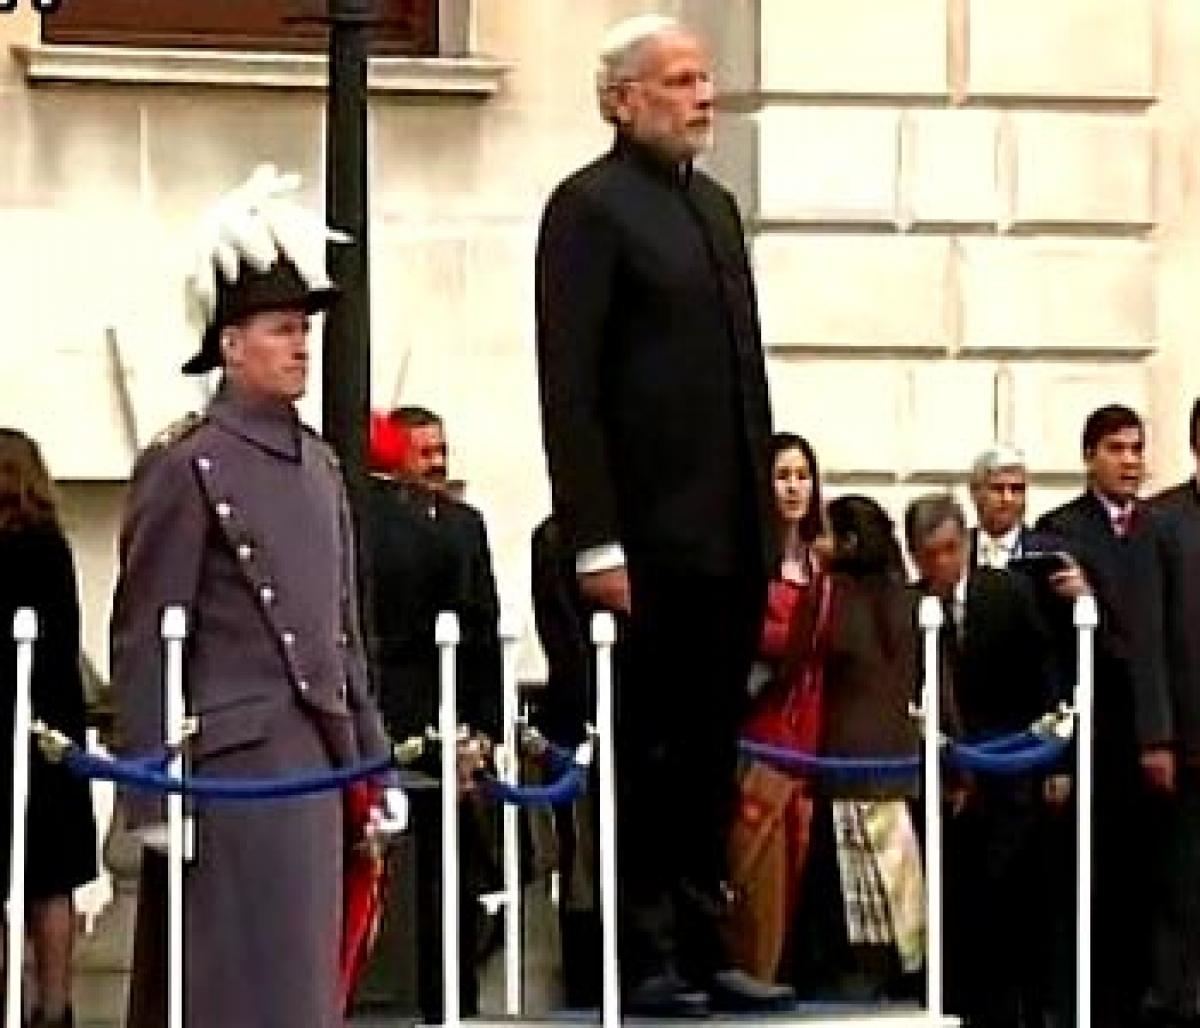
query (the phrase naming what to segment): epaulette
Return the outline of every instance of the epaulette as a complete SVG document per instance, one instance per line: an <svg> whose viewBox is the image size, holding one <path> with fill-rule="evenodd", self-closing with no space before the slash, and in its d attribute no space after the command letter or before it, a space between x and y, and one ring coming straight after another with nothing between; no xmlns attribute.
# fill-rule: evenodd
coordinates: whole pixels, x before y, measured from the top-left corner
<svg viewBox="0 0 1200 1028"><path fill-rule="evenodd" d="M195 412L188 412L155 434L148 446L152 448L170 446L185 438L206 421L205 415Z"/></svg>

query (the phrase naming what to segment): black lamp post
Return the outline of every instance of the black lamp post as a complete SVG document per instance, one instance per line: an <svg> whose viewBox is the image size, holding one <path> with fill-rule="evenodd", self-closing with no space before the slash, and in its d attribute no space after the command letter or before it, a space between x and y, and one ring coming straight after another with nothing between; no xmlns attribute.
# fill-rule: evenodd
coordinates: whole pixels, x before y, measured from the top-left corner
<svg viewBox="0 0 1200 1028"><path fill-rule="evenodd" d="M363 471L370 385L370 316L367 200L367 63L375 0L328 0L329 36L328 94L326 132L326 213L328 225L349 233L353 240L347 244L329 244L327 262L332 279L340 285L344 293L325 321L322 392L324 434L342 460L348 482L355 482Z"/></svg>

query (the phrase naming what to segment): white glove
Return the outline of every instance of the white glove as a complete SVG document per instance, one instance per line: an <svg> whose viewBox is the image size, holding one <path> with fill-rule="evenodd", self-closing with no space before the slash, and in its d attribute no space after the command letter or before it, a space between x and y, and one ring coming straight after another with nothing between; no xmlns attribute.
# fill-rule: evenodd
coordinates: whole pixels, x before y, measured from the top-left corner
<svg viewBox="0 0 1200 1028"><path fill-rule="evenodd" d="M398 787L390 787L384 790L378 805L373 807L369 815L369 820L365 830L366 837L377 840L385 840L406 830L409 820L409 803L406 793Z"/></svg>
<svg viewBox="0 0 1200 1028"><path fill-rule="evenodd" d="M142 846L166 856L169 849L169 834L167 822L158 822L139 827L132 833ZM194 821L189 817L185 817L183 825L183 860L188 861L194 860L195 846Z"/></svg>

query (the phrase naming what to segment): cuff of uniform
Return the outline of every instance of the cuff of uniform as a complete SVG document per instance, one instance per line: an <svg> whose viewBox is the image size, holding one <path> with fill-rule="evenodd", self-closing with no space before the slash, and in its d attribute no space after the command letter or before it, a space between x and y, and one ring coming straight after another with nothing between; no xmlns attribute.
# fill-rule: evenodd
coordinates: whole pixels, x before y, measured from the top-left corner
<svg viewBox="0 0 1200 1028"><path fill-rule="evenodd" d="M626 566L625 554L621 545L615 541L587 548L579 552L576 557L575 566L577 574L586 574L612 570Z"/></svg>

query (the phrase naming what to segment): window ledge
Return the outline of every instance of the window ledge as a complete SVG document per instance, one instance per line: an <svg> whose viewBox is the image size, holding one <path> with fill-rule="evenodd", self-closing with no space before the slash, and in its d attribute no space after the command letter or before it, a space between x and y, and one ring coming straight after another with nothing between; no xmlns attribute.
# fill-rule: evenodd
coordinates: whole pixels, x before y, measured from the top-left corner
<svg viewBox="0 0 1200 1028"><path fill-rule="evenodd" d="M137 48L72 45L38 44L13 46L14 53L30 83L87 82L252 87L256 88L325 89L327 74L326 55L174 48ZM376 57L370 59L367 88L374 93L401 94L435 94L485 98L497 93L511 64L483 56L443 57Z"/></svg>

